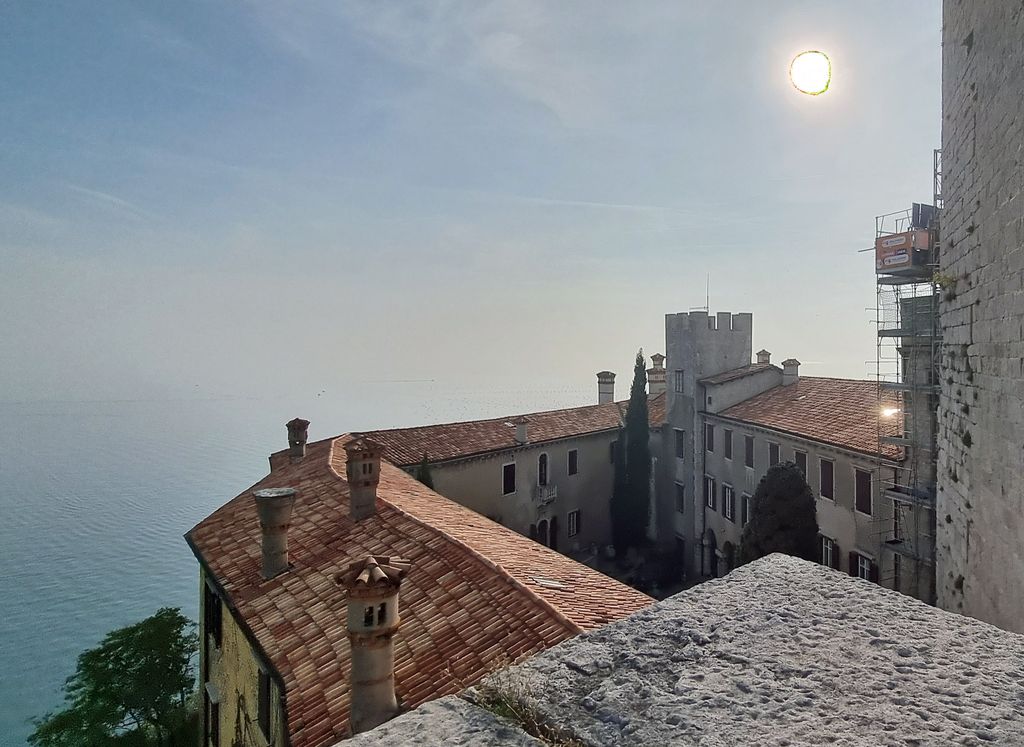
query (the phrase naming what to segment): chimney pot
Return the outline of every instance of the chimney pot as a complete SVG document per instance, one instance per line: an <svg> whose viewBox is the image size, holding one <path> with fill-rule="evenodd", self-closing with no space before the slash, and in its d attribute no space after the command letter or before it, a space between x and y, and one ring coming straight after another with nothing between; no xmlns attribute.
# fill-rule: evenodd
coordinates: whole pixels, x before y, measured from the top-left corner
<svg viewBox="0 0 1024 747"><path fill-rule="evenodd" d="M375 514L377 491L380 477L381 459L384 452L384 446L365 438L357 437L345 444L344 448L347 456L346 472L350 495L350 517L357 521Z"/></svg>
<svg viewBox="0 0 1024 747"><path fill-rule="evenodd" d="M272 488L253 491L261 528L261 540L262 574L265 579L269 579L287 570L289 566L288 557L288 529L297 490L290 488Z"/></svg>
<svg viewBox="0 0 1024 747"><path fill-rule="evenodd" d="M394 637L400 622L398 604L401 583L409 568L410 561L395 557L371 556L350 564L346 570L335 577L335 581L347 590L347 628L351 649L350 700L350 722L353 734L365 732L389 720L398 713L394 676Z"/></svg>
<svg viewBox="0 0 1024 747"><path fill-rule="evenodd" d="M655 353L651 357L653 367L647 370L648 386L648 392L649 396L653 396L665 392L667 388L666 379L666 371L664 367L665 356L659 353Z"/></svg>
<svg viewBox="0 0 1024 747"><path fill-rule="evenodd" d="M799 380L799 369L800 363L797 359L790 358L782 362L783 370L783 376L782 385L789 385L795 383Z"/></svg>
<svg viewBox="0 0 1024 747"><path fill-rule="evenodd" d="M308 432L309 421L299 418L295 418L286 424L288 432L289 454L292 461L298 460L305 456L306 447Z"/></svg>
<svg viewBox="0 0 1024 747"><path fill-rule="evenodd" d="M757 352L757 364L769 364L771 355L769 351L763 349Z"/></svg>
<svg viewBox="0 0 1024 747"><path fill-rule="evenodd" d="M520 445L528 443L528 419L523 416L521 416L514 421L515 429L515 441Z"/></svg>
<svg viewBox="0 0 1024 747"><path fill-rule="evenodd" d="M615 373L608 371L597 372L598 390L598 404L605 404L614 402Z"/></svg>

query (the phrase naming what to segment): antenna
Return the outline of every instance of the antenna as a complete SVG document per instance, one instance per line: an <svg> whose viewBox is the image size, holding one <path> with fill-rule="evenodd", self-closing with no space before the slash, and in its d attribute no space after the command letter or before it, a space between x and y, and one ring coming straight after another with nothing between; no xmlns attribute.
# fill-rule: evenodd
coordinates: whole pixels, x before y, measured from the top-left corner
<svg viewBox="0 0 1024 747"><path fill-rule="evenodd" d="M710 273L707 273L706 278L706 307L705 307L710 315Z"/></svg>

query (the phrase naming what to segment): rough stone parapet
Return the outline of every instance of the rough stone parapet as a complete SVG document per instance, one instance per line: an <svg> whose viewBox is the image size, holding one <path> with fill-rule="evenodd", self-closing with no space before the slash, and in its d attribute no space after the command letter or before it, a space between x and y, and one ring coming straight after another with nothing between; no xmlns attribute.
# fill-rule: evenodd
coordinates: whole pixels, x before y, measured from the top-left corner
<svg viewBox="0 0 1024 747"><path fill-rule="evenodd" d="M545 721L567 731L585 745L863 745L1021 744L1024 736L1024 637L963 616L947 613L875 584L787 556L773 555L691 589L605 628L575 637L493 677L497 688L514 681L513 693L531 693L528 706ZM520 744L486 735L486 716L467 724L463 705L412 712L385 726L405 729L407 718L441 736L436 744ZM402 744L377 729L354 744ZM491 723L496 730L509 728L501 721Z"/></svg>
<svg viewBox="0 0 1024 747"><path fill-rule="evenodd" d="M448 696L424 705L371 731L340 743L336 747L369 747L379 745L390 747L413 745L456 747L464 746L483 747L544 747L543 743L532 737L505 720L456 696Z"/></svg>

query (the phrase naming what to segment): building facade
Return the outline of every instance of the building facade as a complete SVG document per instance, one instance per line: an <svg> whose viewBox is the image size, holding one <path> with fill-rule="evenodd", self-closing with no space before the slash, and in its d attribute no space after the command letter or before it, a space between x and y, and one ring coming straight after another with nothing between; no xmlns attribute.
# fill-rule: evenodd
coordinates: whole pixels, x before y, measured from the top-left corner
<svg viewBox="0 0 1024 747"><path fill-rule="evenodd" d="M907 454L885 438L899 426L880 421L881 412L899 411L899 397L880 388L878 382L799 376L799 362L791 358L776 367L767 351L761 350L752 363L752 317L748 314L690 312L666 317L667 401L656 502L662 516L672 515L672 521L660 522L659 543L683 548L686 577L696 579L725 575L735 565L744 524L750 519L749 501L769 466L789 460L798 464L816 497L821 562L929 602L932 586L931 546L919 546L928 539L906 531L910 525L935 519L931 507L897 507L888 488Z"/></svg>
<svg viewBox="0 0 1024 747"><path fill-rule="evenodd" d="M611 544L610 503L614 478L614 452L628 402L614 402L614 373L598 373L599 404L502 418L368 432L366 436L385 445L396 464L415 476L426 456L434 488L438 493L523 535L568 555L602 550ZM652 454L659 454L661 425L664 419L664 395L654 391L648 398L649 420L652 425ZM657 390L660 366L652 368Z"/></svg>
<svg viewBox="0 0 1024 747"><path fill-rule="evenodd" d="M938 272L944 286L940 302L940 320L944 338L939 403L937 603L947 609L964 613L1011 630L1024 632L1024 410L1024 337L1021 325L1024 314L1024 166L1020 157L1024 136L1024 13L1019 4L993 0L943 1L942 166L943 207Z"/></svg>

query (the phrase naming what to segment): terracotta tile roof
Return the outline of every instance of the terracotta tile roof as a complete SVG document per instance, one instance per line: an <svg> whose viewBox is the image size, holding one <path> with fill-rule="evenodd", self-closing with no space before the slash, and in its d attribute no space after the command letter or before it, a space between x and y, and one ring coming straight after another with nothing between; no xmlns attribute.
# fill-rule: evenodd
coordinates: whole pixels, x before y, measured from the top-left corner
<svg viewBox="0 0 1024 747"><path fill-rule="evenodd" d="M725 383L767 370L772 369L780 373L783 371L779 367L769 363L755 363L729 370L719 374L701 379L702 383L715 385Z"/></svg>
<svg viewBox="0 0 1024 747"><path fill-rule="evenodd" d="M350 436L309 444L306 457L292 465L284 451L273 456L271 474L202 521L186 535L193 551L219 584L238 618L251 632L283 682L290 743L295 747L322 747L347 736L349 649L346 627L346 598L332 577L352 562L370 555L399 556L411 562L400 593L401 625L396 641L396 685L400 700L407 708L462 689L500 665L537 652L567 638L645 608L654 600L434 493L391 464L382 462L376 514L356 524L350 517L344 446ZM290 570L267 582L261 578L260 530L251 490L286 486L298 489L289 534Z"/></svg>
<svg viewBox="0 0 1024 747"><path fill-rule="evenodd" d="M880 403L878 385L873 381L812 377L800 377L797 382L787 386L777 386L718 413L719 416L747 422L840 447L870 454L880 454L897 459L901 453L900 447L884 445L879 452L878 432ZM899 398L886 391L883 401L899 407ZM895 435L899 428L898 418L894 418L890 435Z"/></svg>
<svg viewBox="0 0 1024 747"><path fill-rule="evenodd" d="M366 432L361 434L386 446L388 460L399 466L409 466L419 463L425 453L432 463L509 449L516 447L514 421L524 415L513 415L499 418ZM575 437L617 429L622 423L628 399L619 402L532 413L527 413L529 442L533 444ZM649 399L650 423L659 427L664 420L665 396L661 393Z"/></svg>

